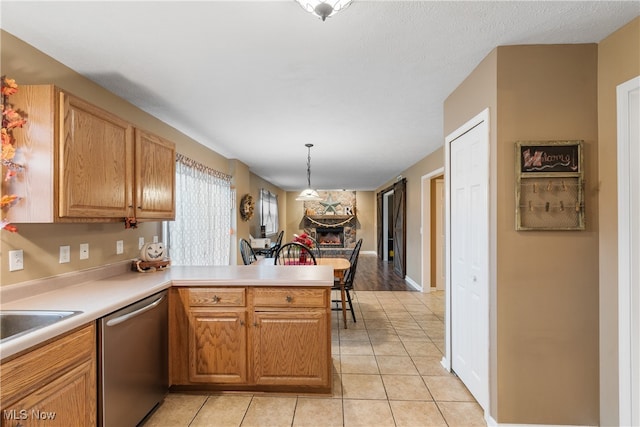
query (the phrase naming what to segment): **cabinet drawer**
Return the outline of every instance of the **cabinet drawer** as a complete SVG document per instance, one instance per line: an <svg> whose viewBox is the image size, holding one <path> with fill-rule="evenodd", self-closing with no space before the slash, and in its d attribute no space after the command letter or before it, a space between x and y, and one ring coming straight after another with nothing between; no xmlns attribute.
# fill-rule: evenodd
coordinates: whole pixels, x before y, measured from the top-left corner
<svg viewBox="0 0 640 427"><path fill-rule="evenodd" d="M263 288L256 288L254 291L254 306L284 307L325 307L327 304L327 290L321 289Z"/></svg>
<svg viewBox="0 0 640 427"><path fill-rule="evenodd" d="M195 288L189 289L189 305L193 307L202 306L241 307L245 306L245 295L246 293L244 288L205 288L201 289Z"/></svg>

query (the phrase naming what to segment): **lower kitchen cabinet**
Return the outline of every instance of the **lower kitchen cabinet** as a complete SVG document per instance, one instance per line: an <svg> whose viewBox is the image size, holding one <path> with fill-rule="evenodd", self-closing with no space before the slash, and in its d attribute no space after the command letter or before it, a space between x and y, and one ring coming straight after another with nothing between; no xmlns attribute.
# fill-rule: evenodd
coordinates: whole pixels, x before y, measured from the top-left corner
<svg viewBox="0 0 640 427"><path fill-rule="evenodd" d="M205 383L220 383L247 384L247 341L246 310L224 310L216 311L212 310L192 309L189 314L189 381Z"/></svg>
<svg viewBox="0 0 640 427"><path fill-rule="evenodd" d="M70 426L75 425L96 426L96 405L97 399L96 376L96 337L95 326L91 324L0 364L0 376L2 380L0 391L0 400L2 404L2 426L27 426L36 425L59 426Z"/></svg>
<svg viewBox="0 0 640 427"><path fill-rule="evenodd" d="M326 338L327 332L327 315L321 312L285 311L275 312L254 312L253 346L254 383L264 385L297 385L322 387L327 384L331 372L327 370L328 359Z"/></svg>
<svg viewBox="0 0 640 427"><path fill-rule="evenodd" d="M170 296L169 340L170 344L170 378L173 389L195 390L200 389L305 392L331 392L330 288L264 287L188 287L174 283Z"/></svg>

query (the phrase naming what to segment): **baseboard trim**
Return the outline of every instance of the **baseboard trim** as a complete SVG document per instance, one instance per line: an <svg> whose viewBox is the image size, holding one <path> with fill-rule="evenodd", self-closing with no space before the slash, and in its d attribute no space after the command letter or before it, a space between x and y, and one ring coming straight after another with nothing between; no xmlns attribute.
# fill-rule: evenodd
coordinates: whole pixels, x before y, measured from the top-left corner
<svg viewBox="0 0 640 427"><path fill-rule="evenodd" d="M492 427L589 427L584 425L562 425L546 424L542 425L536 424L521 424L503 423L499 423L494 420L489 414L485 413L485 421L487 422L487 426Z"/></svg>
<svg viewBox="0 0 640 427"><path fill-rule="evenodd" d="M405 282L410 286L416 290L422 292L423 290L423 288L417 283L414 280L407 276L405 276Z"/></svg>

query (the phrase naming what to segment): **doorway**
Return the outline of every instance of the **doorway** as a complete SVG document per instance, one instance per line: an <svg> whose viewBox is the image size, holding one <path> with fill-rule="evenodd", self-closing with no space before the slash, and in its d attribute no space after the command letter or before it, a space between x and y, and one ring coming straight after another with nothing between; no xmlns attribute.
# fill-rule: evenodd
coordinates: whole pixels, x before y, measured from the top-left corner
<svg viewBox="0 0 640 427"><path fill-rule="evenodd" d="M445 162L446 248L446 344L445 365L457 374L484 410L488 414L489 396L489 168L489 114L488 108L448 136L445 143Z"/></svg>
<svg viewBox="0 0 640 427"><path fill-rule="evenodd" d="M640 225L638 219L640 215L640 173L637 166L640 162L640 75L618 86L617 91L618 133L618 281L618 301L619 413L619 425L640 425L640 256Z"/></svg>
<svg viewBox="0 0 640 427"><path fill-rule="evenodd" d="M444 290L444 283L440 289L436 285L436 276L441 275L444 280L444 270L445 266L444 259L444 187L442 197L442 206L436 206L437 199L439 198L436 182L440 181L444 184L444 168L440 168L421 177L421 240L422 238L421 247L422 258L421 267L421 278L420 289L424 292L429 292L435 290ZM442 242L437 241L438 225L442 225ZM443 272L437 271L439 264Z"/></svg>
<svg viewBox="0 0 640 427"><path fill-rule="evenodd" d="M383 260L388 262L393 261L393 211L393 201L394 191L392 190L383 194Z"/></svg>

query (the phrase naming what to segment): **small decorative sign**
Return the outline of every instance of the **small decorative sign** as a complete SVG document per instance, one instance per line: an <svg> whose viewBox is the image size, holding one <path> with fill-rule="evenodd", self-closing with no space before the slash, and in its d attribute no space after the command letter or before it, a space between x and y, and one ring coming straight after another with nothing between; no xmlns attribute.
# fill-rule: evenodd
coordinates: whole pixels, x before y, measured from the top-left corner
<svg viewBox="0 0 640 427"><path fill-rule="evenodd" d="M557 144L534 145L520 144L519 146L521 173L537 173L566 172L573 173L580 172L580 143L569 141L565 144L555 143Z"/></svg>

